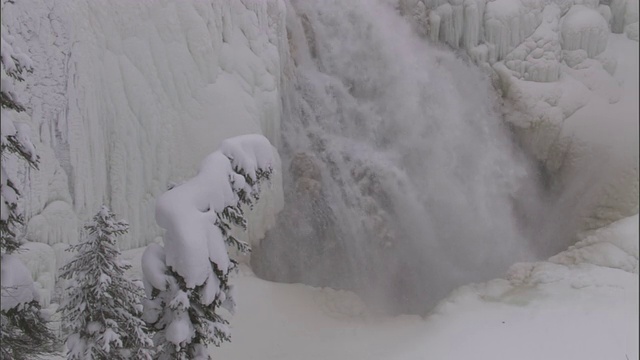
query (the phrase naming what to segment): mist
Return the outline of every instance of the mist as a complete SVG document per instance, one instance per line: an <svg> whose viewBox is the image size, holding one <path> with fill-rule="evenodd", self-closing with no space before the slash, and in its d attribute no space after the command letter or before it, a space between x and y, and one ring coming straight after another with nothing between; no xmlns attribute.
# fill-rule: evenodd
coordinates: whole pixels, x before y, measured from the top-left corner
<svg viewBox="0 0 640 360"><path fill-rule="evenodd" d="M500 100L486 74L466 60L417 36L392 7L383 3L359 1L296 1L290 2L287 29L292 57L283 100L282 141L279 149L283 162L285 197L285 207L275 226L254 250L251 261L255 273L263 279L353 290L372 306L387 313L425 313L456 287L501 276L514 262L534 260L552 254L556 246L548 234L561 234L555 226L553 231L541 231L541 224L552 212L549 197L538 166L524 153L503 123L498 108Z"/></svg>

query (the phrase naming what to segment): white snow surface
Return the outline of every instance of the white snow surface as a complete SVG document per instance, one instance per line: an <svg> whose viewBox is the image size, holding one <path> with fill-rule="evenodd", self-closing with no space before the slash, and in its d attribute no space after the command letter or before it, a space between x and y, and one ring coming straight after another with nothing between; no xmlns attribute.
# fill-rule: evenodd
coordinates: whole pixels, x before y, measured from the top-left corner
<svg viewBox="0 0 640 360"><path fill-rule="evenodd" d="M354 293L297 284L278 284L256 278L249 269L243 266L239 274L231 279L237 290L238 310L231 322L232 341L210 351L213 358L280 360L318 359L417 360L430 359L447 360L472 359L569 360L638 359L638 293L638 215L634 215L597 231L585 234L576 245L544 262L515 264L504 278L461 287L450 294L425 318L404 315L393 317L375 314ZM123 257L131 261L134 277L141 277L140 261L143 248L123 252Z"/></svg>
<svg viewBox="0 0 640 360"><path fill-rule="evenodd" d="M15 119L31 125L33 142L41 159L40 170L23 171L27 195L25 207L28 222L27 240L51 244L77 242L80 226L106 202L115 213L131 222L130 231L120 244L124 250L146 245L161 233L154 220L155 198L166 190L170 183L177 183L192 176L202 158L219 147L224 138L249 133L265 134L274 145L279 144L280 114L281 42L286 41L282 0L201 1L183 2L161 1L37 1L2 2L2 24L16 45L33 59L33 73L26 76L24 84L14 84L17 95L26 105L29 114L16 114ZM252 230L240 239L254 241L262 237L282 205L280 182L274 179L274 187L263 195L255 213L249 216Z"/></svg>
<svg viewBox="0 0 640 360"><path fill-rule="evenodd" d="M238 290L238 312L231 325L233 337L231 342L211 351L212 355L226 359L412 359L517 359L521 360L558 359L638 359L638 216L634 215L592 234L568 250L544 262L514 265L506 278L461 287L446 298L424 319L414 316L385 317L371 314L356 296L347 292L296 285L275 284L256 279L247 271L235 280Z"/></svg>

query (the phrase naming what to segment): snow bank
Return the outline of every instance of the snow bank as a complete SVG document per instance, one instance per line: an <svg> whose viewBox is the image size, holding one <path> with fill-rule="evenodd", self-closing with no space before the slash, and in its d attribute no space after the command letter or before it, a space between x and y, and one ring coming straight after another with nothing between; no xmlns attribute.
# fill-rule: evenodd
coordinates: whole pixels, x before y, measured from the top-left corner
<svg viewBox="0 0 640 360"><path fill-rule="evenodd" d="M213 355L226 359L333 359L410 360L437 359L441 360L480 359L558 360L573 359L589 360L638 358L638 215L617 222L606 228L586 236L575 246L547 261L513 266L507 278L461 287L444 300L424 319L417 316L386 317L371 313L355 295L348 292L317 288L296 284L278 284L257 279L247 269L234 281L237 285L240 312L234 317L232 342L212 351ZM273 344L287 344L286 349Z"/></svg>
<svg viewBox="0 0 640 360"><path fill-rule="evenodd" d="M550 258L549 262L568 266L582 264L588 264L622 270L628 272L638 274L639 240L639 219L637 215L623 219L616 222L607 227L596 230L590 233L585 234L581 240L566 251Z"/></svg>
<svg viewBox="0 0 640 360"><path fill-rule="evenodd" d="M562 360L571 359L589 360L638 358L638 227L638 215L634 215L595 232L584 234L575 246L543 262L520 264L513 267L506 278L465 286L453 292L426 318L405 315L393 317L374 314L354 293L304 285L273 283L256 278L248 267L241 266L239 275L232 279L237 292L238 310L232 323L233 341L211 350L213 356L226 359L262 359L266 360L331 359L412 360L435 359L443 360L476 359ZM144 248L123 252L123 258L130 259L133 265L131 273L134 278L141 278L140 260Z"/></svg>
<svg viewBox="0 0 640 360"><path fill-rule="evenodd" d="M78 1L74 2L36 0L2 4L2 24L33 60L34 72L15 91L24 99L32 118L24 115L19 120L30 123L37 152L41 157L40 170L23 173L24 182L30 189L25 207L29 224L26 235L29 240L48 243L73 243L78 237L77 229L105 202L113 211L131 223L131 230L120 246L126 249L145 245L160 234L153 217L154 199L173 182L179 182L195 173L199 161L218 147L224 138L247 133L265 134L274 145L279 143L280 113L281 43L286 42L283 2L279 0L262 1L246 0L229 2L216 0L174 3L117 1L111 2ZM270 226L282 202L279 182L274 178L274 185L257 206L259 213L249 215L253 230L246 236L259 237Z"/></svg>

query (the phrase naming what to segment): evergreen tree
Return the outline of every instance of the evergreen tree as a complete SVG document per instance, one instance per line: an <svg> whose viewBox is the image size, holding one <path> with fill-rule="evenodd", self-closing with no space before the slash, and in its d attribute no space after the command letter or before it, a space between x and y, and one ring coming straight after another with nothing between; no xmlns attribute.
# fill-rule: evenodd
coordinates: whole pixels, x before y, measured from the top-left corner
<svg viewBox="0 0 640 360"><path fill-rule="evenodd" d="M14 163L7 160L10 155L24 161L30 166L37 169L38 165L38 158L32 143L28 137L28 129L22 124L17 124L13 122L11 111L21 112L25 110L23 105L19 102L13 89L13 81L23 81L22 73L31 71L30 60L24 54L15 50L5 38L12 38L6 35L4 27L2 29L0 59L2 88L0 92L0 103L2 111L2 119L0 149L2 161L2 175L0 183L0 193L2 197L2 214L0 218L0 249L5 253L10 253L14 251L20 246L20 242L16 239L16 230L23 222L23 218L17 210L17 206L20 194L15 177L16 171Z"/></svg>
<svg viewBox="0 0 640 360"><path fill-rule="evenodd" d="M63 327L68 333L66 344L68 351L68 359L82 360L87 359L152 359L152 341L146 332L146 327L141 318L143 292L141 286L126 277L125 272L131 265L119 259L120 252L116 245L116 238L128 231L128 224L124 221L115 219L115 215L104 205L101 209L85 227L87 236L79 243L70 247L69 251L78 251L75 255L61 270L61 277L70 281L66 290L68 298L61 307L63 323Z"/></svg>
<svg viewBox="0 0 640 360"><path fill-rule="evenodd" d="M0 55L2 88L0 94L1 117L0 146L1 169L0 186L0 253L2 285L2 307L0 313L0 359L31 359L55 351L56 337L47 326L46 320L43 316L30 273L17 257L11 255L21 246L16 233L23 224L23 217L18 208L18 203L21 196L16 178L18 172L16 158L25 162L33 168L37 169L38 159L33 145L29 139L27 125L13 123L12 111L22 112L26 109L18 100L13 89L14 81L23 81L22 73L31 71L30 59L10 44L13 38L7 35L3 25L1 35L1 47Z"/></svg>
<svg viewBox="0 0 640 360"><path fill-rule="evenodd" d="M210 359L206 345L212 344L218 346L225 341L230 341L228 321L220 315L220 307L232 313L235 307L232 287L229 283L229 275L237 266L237 262L229 257L224 244L236 248L239 252L244 253L250 250L248 244L240 241L231 235L231 227L235 226L246 229L246 222L242 208L242 204L250 206L258 199L259 185L264 179L269 179L272 172L272 167L257 168L250 176L229 157L232 171L228 175L223 168L201 168L201 173L214 176L229 177L219 182L220 178L201 178L207 184L218 184L220 192L226 192L222 188L227 187L235 193L234 200L222 205L219 198L204 200L210 202L210 208L204 209L205 217L200 218L205 224L214 225L218 232L212 227L204 233L191 233L184 221L192 216L182 211L177 212L174 224L184 230L185 242L175 247L176 239L165 233L165 248L156 244L150 244L142 258L147 298L144 302L144 319L157 331L153 341L157 347L157 358L163 360ZM185 247L196 247L202 242L194 236L204 236L207 249L198 250L209 254L209 264L212 271L204 283L193 286L188 285L188 277L166 263L169 256L176 255L167 252L189 252ZM179 191L173 195L184 203L174 205L179 208L191 198L199 198L187 194L195 195L201 188L195 187L189 188L191 182L187 182L168 191ZM212 247L225 253L211 254ZM271 151L269 143L265 138L267 150ZM175 235L175 228L167 232ZM222 208L221 212L213 208Z"/></svg>

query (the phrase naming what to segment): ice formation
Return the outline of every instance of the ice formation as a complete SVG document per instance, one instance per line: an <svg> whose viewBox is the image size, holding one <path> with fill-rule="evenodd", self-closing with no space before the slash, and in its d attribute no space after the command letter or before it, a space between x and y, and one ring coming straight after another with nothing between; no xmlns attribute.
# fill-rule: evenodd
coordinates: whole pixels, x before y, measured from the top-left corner
<svg viewBox="0 0 640 360"><path fill-rule="evenodd" d="M46 244L33 242L29 242L22 245L21 249L15 256L23 262L31 272L33 278L36 282L35 286L39 294L39 300L43 306L47 306L54 295L57 271L56 262L56 257L52 248Z"/></svg>
<svg viewBox="0 0 640 360"><path fill-rule="evenodd" d="M18 86L32 117L23 116L19 119L31 124L35 146L42 160L40 170L22 174L30 190L25 209L28 215L27 240L49 244L75 242L82 223L106 202L117 215L131 222L130 234L121 242L124 249L146 245L161 233L153 218L155 197L165 191L171 183L179 182L194 174L201 159L218 147L224 138L245 133L264 133L274 145L279 143L280 113L281 43L286 41L283 2L243 0L174 3L117 1L111 3L87 1L74 2L22 1L2 4L2 23L23 49L28 51L34 63L34 73L25 81L30 91ZM255 224L248 236L259 237L273 220L281 202L281 191L277 180L270 193L265 193L257 209L271 209L250 217Z"/></svg>
<svg viewBox="0 0 640 360"><path fill-rule="evenodd" d="M564 50L576 50L581 49L587 52L588 57L592 58L603 52L606 48L607 41L609 36L609 27L606 20L597 10L586 7L582 5L577 5L572 7L562 19L561 32L562 46Z"/></svg>
<svg viewBox="0 0 640 360"><path fill-rule="evenodd" d="M211 352L215 356L231 360L253 359L278 360L317 359L419 360L428 359L451 360L469 359L480 360L510 359L527 360L553 360L574 359L589 360L638 358L639 311L638 306L639 287L637 271L638 257L638 215L619 221L584 238L576 246L545 261L515 265L506 278L462 287L451 294L427 317L409 316L388 317L372 315L359 298L350 292L292 284L278 284L257 279L247 268L236 280L240 311L233 319L233 342ZM272 344L287 343L286 353Z"/></svg>
<svg viewBox="0 0 640 360"><path fill-rule="evenodd" d="M593 229L638 212L638 176L637 127L638 111L628 104L638 96L633 67L637 67L637 56L632 52L618 52L628 40L637 41L638 15L638 0L599 1L595 0L521 0L399 1L400 9L425 36L456 48L464 49L470 58L489 71L503 96L505 119L514 124L525 147L536 156L558 190L580 215L577 226L582 229ZM607 134L594 135L594 123L609 124ZM455 25L460 16L465 20L462 35ZM443 17L443 9L451 8L452 16ZM621 151L621 143L629 147Z"/></svg>

